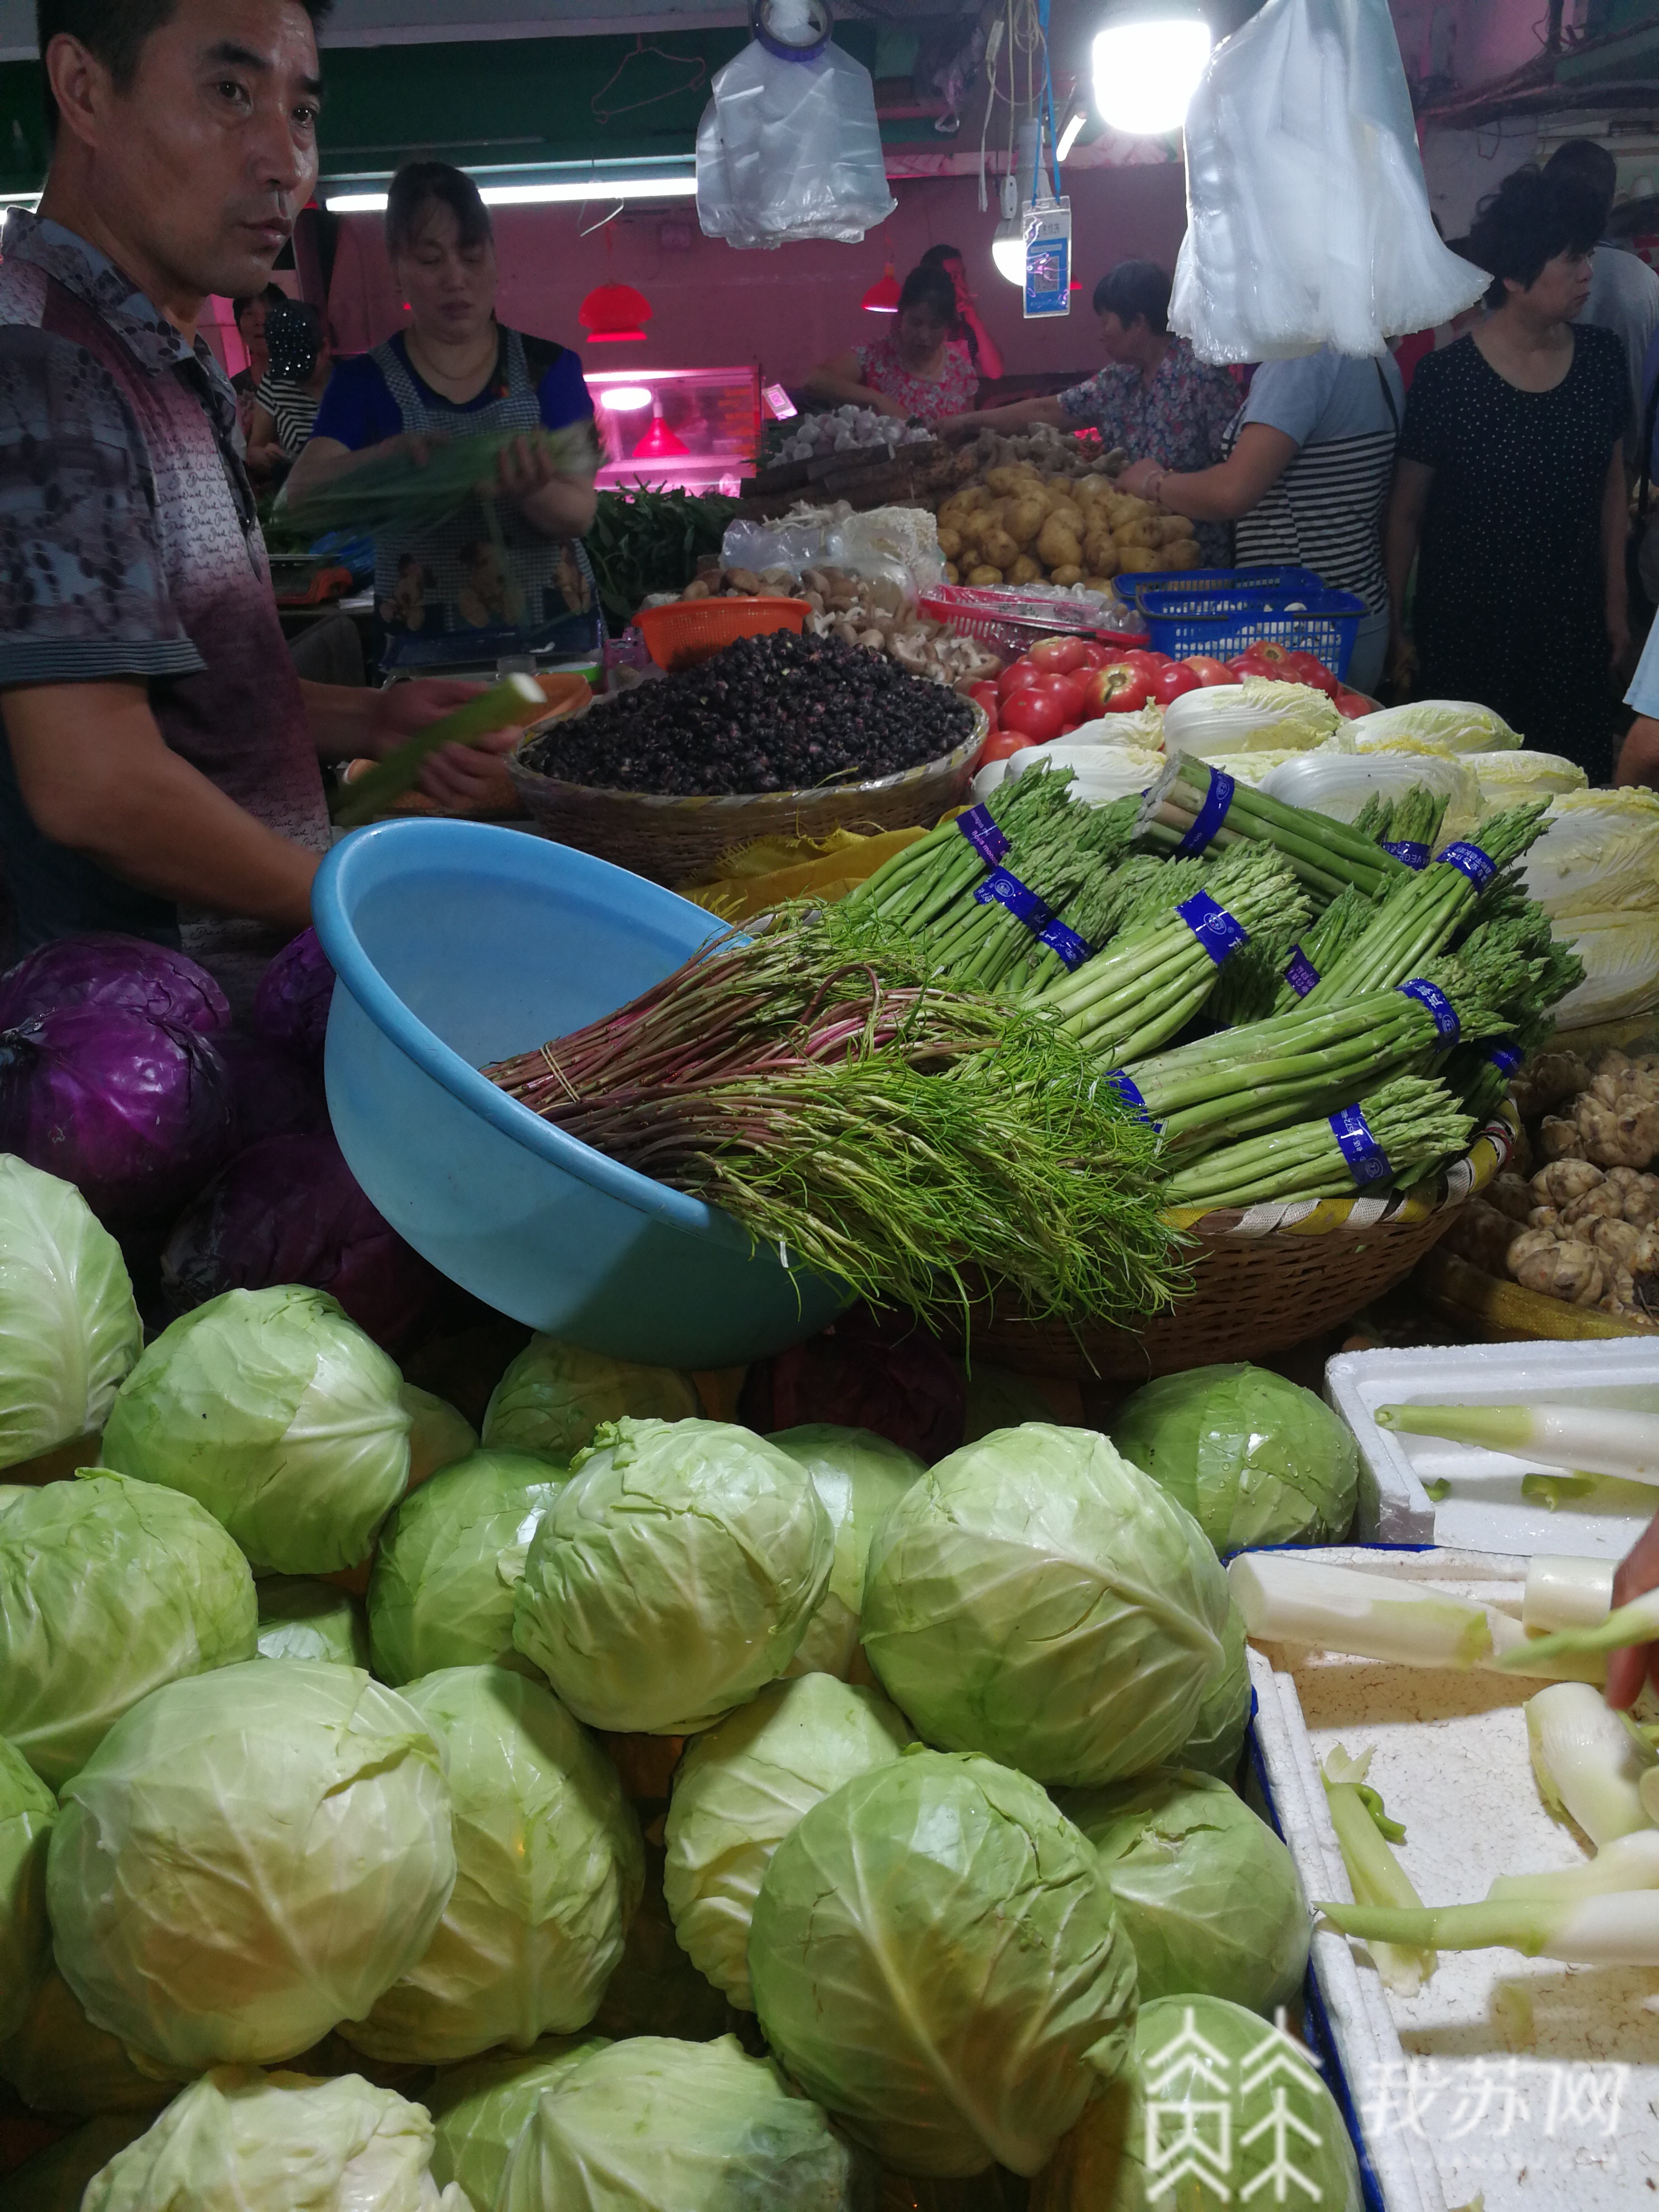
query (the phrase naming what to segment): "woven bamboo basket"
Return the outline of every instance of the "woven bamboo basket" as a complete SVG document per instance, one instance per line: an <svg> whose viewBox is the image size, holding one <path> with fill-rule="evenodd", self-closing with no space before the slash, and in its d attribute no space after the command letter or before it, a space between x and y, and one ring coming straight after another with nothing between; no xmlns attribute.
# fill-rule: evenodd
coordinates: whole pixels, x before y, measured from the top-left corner
<svg viewBox="0 0 1659 2212"><path fill-rule="evenodd" d="M763 794L690 798L609 790L558 781L528 766L522 754L544 726L531 729L507 761L508 773L538 832L672 887L708 867L732 848L762 837L817 838L836 829L865 835L932 823L964 799L989 723L976 704L973 734L947 756L898 774L854 785ZM599 700L588 712L604 714L607 702Z"/></svg>
<svg viewBox="0 0 1659 2212"><path fill-rule="evenodd" d="M1025 1320L988 1305L975 1312L964 1336L974 1357L1019 1371L1041 1376L1133 1382L1213 1363L1255 1358L1283 1351L1334 1327L1410 1274L1449 1226L1457 1207L1502 1171L1510 1158L1519 1125L1507 1119L1487 1125L1462 1158L1427 1186L1379 1196L1261 1204L1247 1209L1176 1210L1169 1218L1194 1240L1192 1293L1139 1331Z"/></svg>

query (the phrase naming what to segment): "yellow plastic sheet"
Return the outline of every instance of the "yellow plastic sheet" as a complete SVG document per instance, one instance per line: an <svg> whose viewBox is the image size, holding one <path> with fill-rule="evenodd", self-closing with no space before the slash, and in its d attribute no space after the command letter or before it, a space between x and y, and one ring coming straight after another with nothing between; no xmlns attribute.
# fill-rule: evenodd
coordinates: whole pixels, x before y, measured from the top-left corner
<svg viewBox="0 0 1659 2212"><path fill-rule="evenodd" d="M677 886L680 894L729 922L742 922L788 899L811 897L830 902L845 896L892 857L927 834L915 826L869 837L836 829L823 840L778 837L757 839L721 855L712 876Z"/></svg>

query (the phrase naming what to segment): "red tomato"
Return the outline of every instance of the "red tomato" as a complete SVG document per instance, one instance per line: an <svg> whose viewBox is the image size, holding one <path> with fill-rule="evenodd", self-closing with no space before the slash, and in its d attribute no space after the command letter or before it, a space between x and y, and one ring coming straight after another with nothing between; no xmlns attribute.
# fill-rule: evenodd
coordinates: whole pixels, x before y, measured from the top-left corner
<svg viewBox="0 0 1659 2212"><path fill-rule="evenodd" d="M1027 659L1023 658L1010 664L995 681L1000 700L1006 702L1015 689L1042 680L1044 672Z"/></svg>
<svg viewBox="0 0 1659 2212"><path fill-rule="evenodd" d="M1287 648L1273 640L1257 640L1250 642L1245 648L1246 653L1282 666L1290 663L1291 654Z"/></svg>
<svg viewBox="0 0 1659 2212"><path fill-rule="evenodd" d="M1081 680L1091 672L1105 665L1116 656L1113 651L1097 642L1084 641L1079 641L1084 658L1075 672Z"/></svg>
<svg viewBox="0 0 1659 2212"><path fill-rule="evenodd" d="M1025 748L1032 740L1012 729L992 732L977 757L976 767L981 768L1008 758L1015 752Z"/></svg>
<svg viewBox="0 0 1659 2212"><path fill-rule="evenodd" d="M1176 698L1201 687L1200 677L1192 668L1181 662L1175 662L1158 672L1152 683L1152 700L1161 706L1168 706Z"/></svg>
<svg viewBox="0 0 1659 2212"><path fill-rule="evenodd" d="M1339 679L1311 653L1298 651L1288 655L1288 672L1293 672L1297 680L1322 691L1333 700L1341 687Z"/></svg>
<svg viewBox="0 0 1659 2212"><path fill-rule="evenodd" d="M1335 691L1334 702L1340 714L1345 719L1357 719L1374 712L1371 702L1364 696L1343 687Z"/></svg>
<svg viewBox="0 0 1659 2212"><path fill-rule="evenodd" d="M1208 688L1234 684L1237 680L1234 672L1224 662L1209 656L1195 655L1188 657L1184 664L1197 675L1200 687Z"/></svg>
<svg viewBox="0 0 1659 2212"><path fill-rule="evenodd" d="M1066 705L1048 689L1029 685L1021 687L1006 702L1001 734L1018 733L1024 744L1046 744L1060 735L1067 718Z"/></svg>
<svg viewBox="0 0 1659 2212"><path fill-rule="evenodd" d="M1038 639L1030 649L1027 657L1036 665L1048 672L1066 674L1085 665L1087 649L1083 641L1073 636L1054 635Z"/></svg>
<svg viewBox="0 0 1659 2212"><path fill-rule="evenodd" d="M1134 665L1127 658L1109 665L1092 676L1086 689L1085 703L1089 713L1096 717L1111 713L1136 711L1148 703L1157 672Z"/></svg>
<svg viewBox="0 0 1659 2212"><path fill-rule="evenodd" d="M970 685L967 696L982 708L989 719L993 731L998 726L1000 702L997 684L989 681L981 681Z"/></svg>
<svg viewBox="0 0 1659 2212"><path fill-rule="evenodd" d="M1238 656L1231 662L1232 681L1239 682L1249 677L1276 681L1294 680L1293 672L1285 663L1268 659L1254 647Z"/></svg>

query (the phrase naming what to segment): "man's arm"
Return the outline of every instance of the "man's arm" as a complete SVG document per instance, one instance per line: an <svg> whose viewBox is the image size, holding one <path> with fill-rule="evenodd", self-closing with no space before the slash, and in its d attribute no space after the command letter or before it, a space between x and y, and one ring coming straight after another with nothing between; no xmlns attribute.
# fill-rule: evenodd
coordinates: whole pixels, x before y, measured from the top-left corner
<svg viewBox="0 0 1659 2212"><path fill-rule="evenodd" d="M294 932L307 926L318 856L265 828L166 745L141 682L118 680L9 689L0 703L21 793L38 829L52 842L88 857L127 883L185 904L262 921Z"/></svg>
<svg viewBox="0 0 1659 2212"><path fill-rule="evenodd" d="M855 350L848 349L818 366L805 380L803 388L808 396L829 407L851 404L902 419L908 414L902 402L861 382Z"/></svg>
<svg viewBox="0 0 1659 2212"><path fill-rule="evenodd" d="M1177 514L1199 521L1232 521L1250 512L1287 468L1299 449L1296 441L1285 433L1261 422L1244 425L1227 459L1206 471L1176 474L1146 460L1133 465L1118 480L1119 489L1133 495L1152 499Z"/></svg>
<svg viewBox="0 0 1659 2212"><path fill-rule="evenodd" d="M1435 471L1426 464L1404 458L1397 459L1384 526L1384 557L1390 614L1389 672L1402 678L1410 672L1413 653L1404 629L1404 609L1411 571L1419 548L1424 517Z"/></svg>
<svg viewBox="0 0 1659 2212"><path fill-rule="evenodd" d="M1642 786L1659 788L1659 720L1638 714L1623 739L1613 779L1615 787Z"/></svg>
<svg viewBox="0 0 1659 2212"><path fill-rule="evenodd" d="M1626 550L1630 527L1630 501L1626 481L1623 444L1614 445L1604 485L1601 535L1606 623L1611 662L1616 666L1623 659L1630 642Z"/></svg>

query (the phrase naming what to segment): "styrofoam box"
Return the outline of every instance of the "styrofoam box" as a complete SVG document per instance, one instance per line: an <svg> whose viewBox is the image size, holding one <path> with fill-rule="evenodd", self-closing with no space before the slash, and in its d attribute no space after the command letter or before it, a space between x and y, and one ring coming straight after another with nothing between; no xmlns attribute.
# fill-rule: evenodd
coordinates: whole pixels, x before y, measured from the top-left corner
<svg viewBox="0 0 1659 2212"><path fill-rule="evenodd" d="M1659 1970L1577 1968L1500 1948L1440 1954L1437 1971L1413 1996L1386 1991L1364 1948L1322 1924L1312 1941L1311 1976L1340 2078L1331 2086L1351 2102L1369 2172L1368 2196L1384 2212L1454 2212L1482 2195L1488 2212L1604 2212L1655 2203L1659 2179ZM1547 1813L1530 1768L1522 1705L1541 1684L1498 1674L1414 1669L1267 1644L1249 1653L1256 1705L1252 1741L1257 1775L1310 1901L1351 1899L1319 1772L1332 1747L1373 1753L1369 1779L1407 1834L1396 1853L1425 1904L1479 1900L1497 1875L1568 1867L1587 1856L1573 1829ZM1526 1561L1446 1549L1412 1552L1334 1547L1319 1557L1500 1606L1518 1616Z"/></svg>
<svg viewBox="0 0 1659 2212"><path fill-rule="evenodd" d="M1659 1413L1659 1339L1635 1337L1589 1341L1553 1341L1371 1351L1339 1355L1327 1363L1325 1398L1356 1434L1361 1461L1360 1496L1354 1534L1369 1543L1449 1545L1479 1551L1621 1558L1659 1507L1659 1488L1608 1481L1589 1496L1550 1506L1522 1494L1524 1476L1544 1471L1538 1463L1469 1445L1379 1429L1373 1417L1376 1407L1391 1403L1508 1404L1561 1401ZM1435 1504L1424 1489L1425 1481L1448 1480L1450 1493Z"/></svg>

